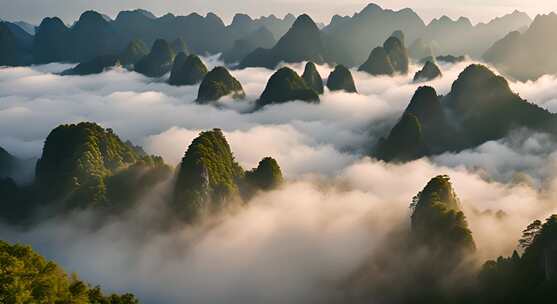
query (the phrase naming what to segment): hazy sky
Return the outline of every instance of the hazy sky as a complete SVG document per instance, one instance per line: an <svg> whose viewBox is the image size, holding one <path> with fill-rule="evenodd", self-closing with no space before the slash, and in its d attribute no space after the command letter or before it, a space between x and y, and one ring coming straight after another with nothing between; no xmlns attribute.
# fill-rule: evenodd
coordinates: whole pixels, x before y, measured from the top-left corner
<svg viewBox="0 0 557 304"><path fill-rule="evenodd" d="M281 16L289 12L296 14L304 12L309 13L315 20L327 23L334 14L351 14L362 9L370 1L350 0L304 0L208 0L95 0L0 0L0 18L12 21L21 20L37 23L45 16L59 16L67 23L71 23L85 10L94 9L113 17L121 10L139 8L145 8L158 15L168 12L184 15L193 12L204 14L210 11L216 12L228 23L235 12L247 13L253 16L267 15L272 13ZM539 13L545 13L557 10L557 0L402 0L377 0L373 1L385 8L397 9L411 7L426 21L444 14L454 18L462 15L467 16L474 22L481 22L517 9L527 12L533 17Z"/></svg>

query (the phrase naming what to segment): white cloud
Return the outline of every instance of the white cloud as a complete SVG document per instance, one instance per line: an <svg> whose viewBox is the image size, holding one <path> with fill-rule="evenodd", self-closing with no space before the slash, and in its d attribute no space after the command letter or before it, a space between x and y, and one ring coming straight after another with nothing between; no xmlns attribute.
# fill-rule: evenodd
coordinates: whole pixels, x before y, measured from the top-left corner
<svg viewBox="0 0 557 304"><path fill-rule="evenodd" d="M194 103L197 87L170 87L161 80L153 80L119 69L92 76L65 77L48 74L64 70L65 64L27 68L0 68L0 145L19 156L37 157L47 133L58 124L85 120L94 121L145 147L148 152L160 154L171 164L177 164L190 143L200 131L217 127L223 129L238 161L248 170L265 156L276 157L291 182L279 190L259 195L243 208L206 226L182 228L161 232L151 227L162 220L161 194L172 186L171 181L152 191L138 208L131 211L125 218L111 221L93 232L88 230L88 214L77 214L68 219L54 219L26 232L15 231L10 227L0 228L0 238L32 244L42 253L95 284L101 284L110 290L135 292L144 301L168 302L225 303L235 302L296 303L319 302L339 296L336 286L368 260L372 259L388 246L393 233L408 226L409 205L413 196L436 174L450 174L468 219L482 259L510 254L526 224L555 211L555 141L546 135L518 132L507 138L469 150L403 164L386 164L365 157L370 145L389 130L408 103L417 86L411 83L411 75L392 78L374 77L353 71L359 94L325 92L319 105L296 102L270 106L253 113L244 113L259 95L272 72L264 69L249 69L231 72L243 83L249 101L238 102L226 98L216 106L201 106ZM534 83L511 83L515 90L550 107L553 78L543 78ZM429 83L441 94L446 94L459 73L468 63L442 66L444 77ZM325 78L332 68L320 65L319 70ZM500 218L492 215L500 209L508 216ZM291 66L301 73L303 64ZM216 58L204 58L214 66ZM518 171L525 173L521 178L515 176Z"/></svg>

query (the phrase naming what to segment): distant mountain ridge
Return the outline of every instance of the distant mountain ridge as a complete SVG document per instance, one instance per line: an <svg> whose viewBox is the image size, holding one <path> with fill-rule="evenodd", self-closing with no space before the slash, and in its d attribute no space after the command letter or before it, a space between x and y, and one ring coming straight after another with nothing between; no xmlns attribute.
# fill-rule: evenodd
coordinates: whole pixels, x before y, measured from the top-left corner
<svg viewBox="0 0 557 304"><path fill-rule="evenodd" d="M511 90L505 78L497 75L483 65L474 64L467 67L452 84L451 91L445 96L438 96L434 89L430 87L419 87L399 121L392 129L389 135L379 142L375 154L379 158L389 161L404 161L416 159L421 157L462 150L478 146L488 141L501 139L514 129L525 128L557 135L557 115L525 100Z"/></svg>
<svg viewBox="0 0 557 304"><path fill-rule="evenodd" d="M551 53L557 48L557 40L554 36L554 32L557 25L557 14L551 13L546 15L538 15L527 30L522 33L519 31L514 31L494 43L489 50L487 50L483 56L484 60L494 65L503 73L509 76L523 81L528 80L533 80L545 74L557 73L557 61Z"/></svg>
<svg viewBox="0 0 557 304"><path fill-rule="evenodd" d="M281 59L294 60L300 58L318 63L324 61L333 64L340 64L350 67L362 65L372 49L378 46L395 31L404 32L411 56L422 57L442 55L470 55L477 58L495 41L510 32L526 28L532 22L527 15L516 11L488 22L474 25L465 17L454 20L444 16L427 24L409 7L398 11L383 8L375 4L369 4L362 10L351 16L334 15L328 25L314 23L321 40L311 40L304 44L307 50L310 46L320 50L318 56L299 56L298 43L280 43L286 33L292 31L297 17L289 13L282 19L272 15L255 19L245 14L236 14L230 24L226 25L220 17L211 12L204 16L194 13L184 16L169 14L158 17L145 10L122 11L113 19L94 11L85 11L73 25L68 26L58 18L45 18L37 28L34 37L28 33L33 31L33 27L24 23L15 24L11 31L14 36L18 36L17 45L27 44L27 48L17 48L18 60L7 59L13 46L2 45L6 50L0 57L0 62L10 62L14 65L42 64L52 62L85 62L99 56L120 54L131 41L140 40L149 48L158 39L173 41L180 38L186 42L191 53L202 55L224 53L223 57L227 63L246 61L251 63L243 66L270 66ZM284 54L271 60L273 56L264 50L275 48ZM292 59L284 55L292 51ZM15 32L23 32L29 36L23 36Z"/></svg>

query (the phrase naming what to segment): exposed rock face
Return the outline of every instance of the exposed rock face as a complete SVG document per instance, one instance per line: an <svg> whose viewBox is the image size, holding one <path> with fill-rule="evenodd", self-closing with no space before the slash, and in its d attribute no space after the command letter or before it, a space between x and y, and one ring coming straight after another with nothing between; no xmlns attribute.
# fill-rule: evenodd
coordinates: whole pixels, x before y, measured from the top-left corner
<svg viewBox="0 0 557 304"><path fill-rule="evenodd" d="M183 53L180 53L176 56L169 80L169 84L177 86L186 85L194 85L202 81L208 72L207 68L200 58L196 55L191 55L187 56Z"/></svg>
<svg viewBox="0 0 557 304"><path fill-rule="evenodd" d="M242 201L242 194L250 195L259 190L271 190L282 183L282 174L278 165L273 158L264 158L256 169L246 172L237 164L230 148L221 130L214 129L202 133L190 144L179 166L174 192L173 206L180 217L187 221L193 221L204 215L221 212Z"/></svg>
<svg viewBox="0 0 557 304"><path fill-rule="evenodd" d="M160 77L167 73L171 70L175 54L174 53L166 40L160 39L154 43L150 53L135 64L135 71L144 75L148 77Z"/></svg>
<svg viewBox="0 0 557 304"><path fill-rule="evenodd" d="M150 52L145 45L141 40L132 40L128 45L124 51L120 54L119 59L120 63L125 67L132 68L133 70L134 65L138 62Z"/></svg>
<svg viewBox="0 0 557 304"><path fill-rule="evenodd" d="M229 95L236 99L244 98L245 96L241 83L229 73L227 69L223 67L216 67L205 76L199 88L197 102L200 103L207 103L212 101L216 101L222 97Z"/></svg>
<svg viewBox="0 0 557 304"><path fill-rule="evenodd" d="M327 87L332 91L343 91L351 93L357 93L357 91L351 72L345 67L341 65L337 65L331 73L328 78L327 83Z"/></svg>
<svg viewBox="0 0 557 304"><path fill-rule="evenodd" d="M79 64L73 68L63 71L61 75L86 75L97 74L101 73L107 69L115 66L120 64L117 56L106 55L104 56L100 56L93 59L89 61Z"/></svg>
<svg viewBox="0 0 557 304"><path fill-rule="evenodd" d="M442 77L442 73L438 66L434 63L431 61L427 61L423 68L415 74L413 81L416 82L423 82L432 80L439 77Z"/></svg>
<svg viewBox="0 0 557 304"><path fill-rule="evenodd" d="M316 92L306 84L306 82L294 71L287 67L283 67L273 74L269 80L264 91L257 102L258 107L262 107L268 104L277 103L282 103L290 101L299 100L310 102L318 102L319 98Z"/></svg>
<svg viewBox="0 0 557 304"><path fill-rule="evenodd" d="M290 29L277 43L272 49L264 51L256 50L245 58L240 65L242 68L249 67L259 67L274 68L280 61L289 62L293 62L312 61L317 63L321 63L325 62L327 56L320 32L317 26L309 16L304 14L298 17Z"/></svg>
<svg viewBox="0 0 557 304"><path fill-rule="evenodd" d="M302 76L302 78L310 88L311 88L318 94L323 94L324 90L323 80L322 80L321 76L317 70L316 65L312 62L308 62L305 67L304 72Z"/></svg>
<svg viewBox="0 0 557 304"><path fill-rule="evenodd" d="M239 196L239 190L235 182L241 174L241 170L238 164L234 162L231 150L221 134L202 133L199 137L194 140L188 149L180 165L174 192L174 208L179 211L186 220L192 220L204 213L208 213L213 206L211 205L217 205L230 196ZM202 157L203 149L210 149L211 153L207 153L207 157ZM215 165L215 170L209 171L211 165ZM222 148L217 150L213 146Z"/></svg>

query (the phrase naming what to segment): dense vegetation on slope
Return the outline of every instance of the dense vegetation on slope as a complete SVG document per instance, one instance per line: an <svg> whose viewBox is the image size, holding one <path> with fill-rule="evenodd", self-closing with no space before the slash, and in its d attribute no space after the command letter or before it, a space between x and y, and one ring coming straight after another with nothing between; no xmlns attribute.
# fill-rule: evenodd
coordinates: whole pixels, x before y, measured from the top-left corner
<svg viewBox="0 0 557 304"><path fill-rule="evenodd" d="M120 55L119 58L120 63L125 67L128 67L132 69L135 64L141 60L144 56L148 55L149 51L148 49L142 41L135 39L137 40L132 40Z"/></svg>
<svg viewBox="0 0 557 304"><path fill-rule="evenodd" d="M452 262L458 262L463 253L475 250L475 244L464 215L460 209L459 202L448 176L437 176L429 181L423 190L417 194L413 201L411 221L411 231L413 240L422 245L427 245L433 254L441 254L445 259L453 255L456 259Z"/></svg>
<svg viewBox="0 0 557 304"><path fill-rule="evenodd" d="M394 32L398 38L394 36L389 37L383 44L383 46L374 48L370 54L366 62L359 67L359 71L363 71L373 75L392 75L395 73L408 74L409 62L408 52L404 44L405 43L399 39L404 39L402 33Z"/></svg>
<svg viewBox="0 0 557 304"><path fill-rule="evenodd" d="M410 259L416 259L409 275L412 279L406 301L410 303L469 303L464 296L464 301L460 300L461 292L470 292L469 281L473 279L473 269L476 246L465 216L460 207L459 201L448 176L441 175L433 178L427 184L414 198L411 207L412 213L411 217L410 244Z"/></svg>
<svg viewBox="0 0 557 304"><path fill-rule="evenodd" d="M308 62L305 66L305 68L303 74L302 73L302 78L308 86L312 89L319 95L323 94L324 90L324 87L322 78L313 62Z"/></svg>
<svg viewBox="0 0 557 304"><path fill-rule="evenodd" d="M232 76L228 70L224 67L218 66L205 75L198 91L197 103L207 103L212 101L216 101L222 97L229 95L236 99L240 99L245 97L242 85L237 79Z"/></svg>
<svg viewBox="0 0 557 304"><path fill-rule="evenodd" d="M160 77L167 73L171 70L175 54L174 52L166 40L158 39L154 43L150 52L148 55L144 57L135 64L135 71L144 75L148 77Z"/></svg>
<svg viewBox="0 0 557 304"><path fill-rule="evenodd" d="M433 62L431 61L427 61L421 70L417 72L414 76L413 81L416 82L423 82L430 81L434 79L442 76L442 73L438 66Z"/></svg>
<svg viewBox="0 0 557 304"><path fill-rule="evenodd" d="M283 67L273 74L270 78L263 92L257 102L257 107L262 107L269 104L276 103L282 103L290 101L298 100L310 102L318 102L319 98L316 92L306 84L306 82L293 70L287 67Z"/></svg>
<svg viewBox="0 0 557 304"><path fill-rule="evenodd" d="M225 200L236 197L240 195L238 184L244 173L240 166L236 162L228 144L221 130L215 129L211 131L202 132L190 145L180 165L174 193L174 202L177 206L187 218L195 218L199 213L208 212L211 208L215 208Z"/></svg>
<svg viewBox="0 0 557 304"><path fill-rule="evenodd" d="M116 295L118 294L104 295L98 287L92 287L78 279L75 275L69 276L55 263L47 260L35 252L29 246L12 245L0 240L0 302L13 304L40 303L97 304L137 304L138 300L131 294Z"/></svg>
<svg viewBox="0 0 557 304"><path fill-rule="evenodd" d="M347 68L341 65L337 65L333 71L330 74L327 80L327 88L331 91L344 91L350 93L357 93L357 91L352 74Z"/></svg>
<svg viewBox="0 0 557 304"><path fill-rule="evenodd" d="M182 52L176 56L171 73L169 80L169 84L176 86L189 85L193 85L201 82L208 72L207 68L201 59L196 55L191 55L187 56Z"/></svg>
<svg viewBox="0 0 557 304"><path fill-rule="evenodd" d="M405 160L414 159L421 156L436 154L448 151L458 151L477 146L487 141L500 139L516 128L524 127L557 135L557 117L548 111L526 101L513 92L504 78L496 75L486 67L481 65L470 65L459 76L452 86L450 93L442 98L438 97L433 89L418 88L403 117L408 113L414 114L417 120L415 124L421 126L422 132L416 132L416 127L401 128L398 124L385 141L380 142L378 148L378 156L383 159L396 159ZM423 142L423 150L417 151L410 148L409 143ZM448 114L452 119L449 125Z"/></svg>
<svg viewBox="0 0 557 304"><path fill-rule="evenodd" d="M279 186L283 183L283 177L281 169L277 161L271 157L267 157L259 162L258 167L246 172L245 174L245 178L247 182L251 187L255 189L266 190L271 190Z"/></svg>
<svg viewBox="0 0 557 304"><path fill-rule="evenodd" d="M520 257L516 250L510 258L499 257L496 261L489 261L485 263L479 277L479 289L475 301L479 303L551 303L557 296L557 240L557 215L551 215L544 224L538 220L529 225L524 231L524 235L520 242L524 252Z"/></svg>
<svg viewBox="0 0 557 304"><path fill-rule="evenodd" d="M161 159L148 156L131 145L122 141L111 129L104 129L95 123L78 123L80 124L62 125L56 128L49 134L45 142L42 155L37 163L36 172L36 182L41 199L48 201L54 200L59 201L67 208L80 207L95 205L104 205L109 201L107 195L124 189L112 188L108 182L108 178L116 174L122 174L121 170L131 170L141 167L159 172L169 171ZM160 173L149 173L158 177Z"/></svg>
<svg viewBox="0 0 557 304"><path fill-rule="evenodd" d="M242 196L248 197L258 190L270 190L282 183L282 174L276 161L270 157L262 160L257 168L246 173L235 160L234 156L220 128L209 131L202 132L189 146L178 168L178 174L174 190L173 206L179 216L189 221L195 220L201 216L221 211L242 201Z"/></svg>

